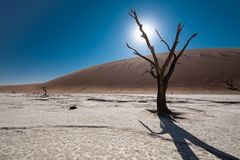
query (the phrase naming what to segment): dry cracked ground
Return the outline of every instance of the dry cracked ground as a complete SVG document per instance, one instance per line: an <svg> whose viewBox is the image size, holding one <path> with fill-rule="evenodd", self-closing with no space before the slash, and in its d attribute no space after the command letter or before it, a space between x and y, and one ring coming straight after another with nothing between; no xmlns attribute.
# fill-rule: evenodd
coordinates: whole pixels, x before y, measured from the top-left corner
<svg viewBox="0 0 240 160"><path fill-rule="evenodd" d="M240 113L240 95L232 95L168 95L168 105L173 110L181 113L182 118L175 121L165 118L159 118L146 110L155 109L155 95L127 94L53 94L43 98L39 95L35 94L12 94L0 93L0 160L17 159L65 159L149 159L207 159L240 159L240 123L239 119ZM69 106L76 105L77 109L73 110L69 110Z"/></svg>

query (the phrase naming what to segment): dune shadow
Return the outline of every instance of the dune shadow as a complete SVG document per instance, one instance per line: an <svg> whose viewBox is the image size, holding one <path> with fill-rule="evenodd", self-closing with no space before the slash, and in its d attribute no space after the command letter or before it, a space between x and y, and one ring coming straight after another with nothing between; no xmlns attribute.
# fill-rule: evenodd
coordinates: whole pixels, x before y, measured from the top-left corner
<svg viewBox="0 0 240 160"><path fill-rule="evenodd" d="M195 145L209 152L214 155L220 159L225 160L238 160L238 158L233 156L218 149L206 143L201 140L184 129L175 124L173 119L172 119L168 117L160 117L160 126L162 129L162 131L158 133L155 132L151 129L145 124L143 122L139 121L150 133L150 134L160 138L162 134L166 134L166 133L170 135L174 144L175 144L177 150L182 158L183 159L192 159L196 160L200 159L197 156L190 147L190 145ZM188 143L187 140L191 142L192 143Z"/></svg>

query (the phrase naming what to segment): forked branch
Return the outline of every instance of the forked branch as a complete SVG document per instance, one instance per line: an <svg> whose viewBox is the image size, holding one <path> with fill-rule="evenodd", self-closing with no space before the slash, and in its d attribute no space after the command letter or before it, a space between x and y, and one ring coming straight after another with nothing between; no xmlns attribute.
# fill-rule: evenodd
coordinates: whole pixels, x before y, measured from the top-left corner
<svg viewBox="0 0 240 160"><path fill-rule="evenodd" d="M158 77L156 73L154 72L154 68L155 69L153 65L151 65L151 69L146 71L147 72L151 74L154 78L157 78Z"/></svg>
<svg viewBox="0 0 240 160"><path fill-rule="evenodd" d="M141 34L142 39L143 37L145 41L147 45L147 46L149 49L153 57L155 64L156 70L158 74L160 73L160 69L158 60L156 55L155 50L153 45L151 45L150 41L147 35L143 29L143 25L140 22L138 18L137 14L135 10L131 10L129 13L129 14L136 22L142 35Z"/></svg>
<svg viewBox="0 0 240 160"><path fill-rule="evenodd" d="M150 70L146 70L142 75L145 75L145 73L150 73L152 77L153 75L154 78L158 78L158 77L154 71L155 68L151 65L151 69Z"/></svg>
<svg viewBox="0 0 240 160"><path fill-rule="evenodd" d="M177 57L175 53L176 48L179 42L179 37L181 33L183 27L181 23L179 23L177 29L177 31L174 42L170 50L170 53L168 55L167 59L166 59L164 64L163 65L161 69L162 76L164 76L164 72L165 72L169 64L172 59L173 56L175 60L176 56Z"/></svg>
<svg viewBox="0 0 240 160"><path fill-rule="evenodd" d="M177 56L175 56L168 71L168 72L164 78L165 81L168 81L170 78L173 72L174 72L175 66L178 60L181 56L189 44L192 39L197 36L197 33L196 33L192 35L187 41L182 49Z"/></svg>

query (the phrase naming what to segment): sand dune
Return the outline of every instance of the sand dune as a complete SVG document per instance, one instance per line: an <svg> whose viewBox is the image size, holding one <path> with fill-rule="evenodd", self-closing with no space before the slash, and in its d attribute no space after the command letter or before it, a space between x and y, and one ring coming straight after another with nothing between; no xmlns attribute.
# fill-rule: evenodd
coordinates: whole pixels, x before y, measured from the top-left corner
<svg viewBox="0 0 240 160"><path fill-rule="evenodd" d="M0 87L0 92L14 90L18 92L24 91L39 92L41 91L41 86L47 86L50 92L128 92L126 93L133 92L154 92L156 84L154 79L148 74L143 74L146 70L150 68L149 64L140 58L134 58L117 61L95 66L75 72L71 74L40 84L19 86L4 86ZM169 91L178 92L176 91L196 93L204 92L209 93L218 92L239 93L226 88L226 81L231 80L236 87L240 88L240 51L239 47L234 49L202 49L188 50L178 63L175 71L169 85ZM158 55L161 64L166 56L167 55L163 53Z"/></svg>

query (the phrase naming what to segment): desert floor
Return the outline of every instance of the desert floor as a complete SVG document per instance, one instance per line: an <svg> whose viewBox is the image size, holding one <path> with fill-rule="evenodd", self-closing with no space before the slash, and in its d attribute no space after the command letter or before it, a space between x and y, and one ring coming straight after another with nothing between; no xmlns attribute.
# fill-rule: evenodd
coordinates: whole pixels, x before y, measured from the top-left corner
<svg viewBox="0 0 240 160"><path fill-rule="evenodd" d="M236 159L240 158L240 95L168 95L169 107L174 111L184 113L180 116L186 119L178 119L174 122L166 118L159 118L145 109L155 109L155 95L125 94L53 94L45 98L41 98L40 95L28 94L10 94L2 93L0 96L0 159L63 159L162 159ZM76 105L77 109L73 110L69 110L70 105Z"/></svg>

